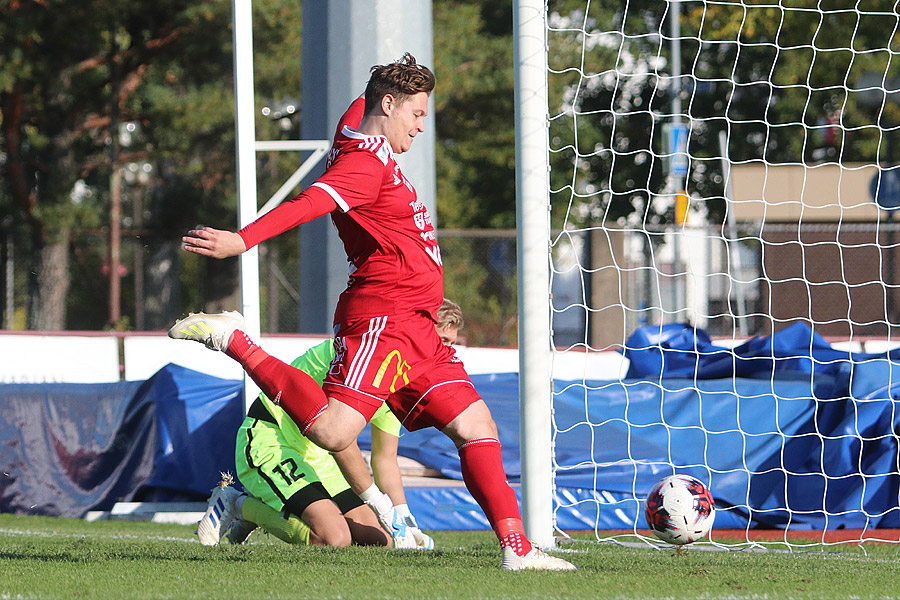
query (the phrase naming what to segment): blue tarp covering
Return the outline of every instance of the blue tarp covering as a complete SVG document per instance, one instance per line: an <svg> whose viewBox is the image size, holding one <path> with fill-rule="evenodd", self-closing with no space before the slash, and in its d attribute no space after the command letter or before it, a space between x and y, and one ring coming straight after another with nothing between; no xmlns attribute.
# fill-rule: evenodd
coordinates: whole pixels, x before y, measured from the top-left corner
<svg viewBox="0 0 900 600"><path fill-rule="evenodd" d="M554 415L557 431L555 442L557 502L567 508L558 515L562 528L568 520L608 529L643 524L639 501L660 478L674 472L692 474L710 485L719 505L718 526L753 526L808 529L877 527L900 528L900 473L896 432L900 431L900 408L897 397L900 375L897 351L881 354L852 353L833 348L803 324L796 324L768 337L756 337L732 349L713 344L704 332L682 325L641 328L625 344L631 368L624 381L595 380L574 382L555 381ZM517 374L474 376L473 381L495 415L504 449L504 461L510 483L519 481L518 443ZM437 432L427 431L401 438L400 452L457 479L461 478L457 454L447 439Z"/></svg>
<svg viewBox="0 0 900 600"><path fill-rule="evenodd" d="M638 329L625 344L631 368L625 380L606 380L601 372L589 381L554 381L555 459L559 527L566 529L643 527L640 502L658 478L675 472L692 474L710 485L719 507L716 525L808 528L900 527L898 446L900 423L898 354L854 354L834 348L800 324L767 337L755 338L733 349L713 345L704 332L681 325ZM243 414L241 381L222 380L170 364L148 381L90 385L13 384L0 386L0 471L0 511L77 516L90 509L109 509L116 500L204 499L223 471L234 471L233 440ZM464 487L408 489L408 501L425 529L481 529L488 525ZM472 380L497 420L509 482L520 481L517 374L473 376ZM458 456L450 440L432 429L402 435L399 453L461 480ZM367 430L359 442L365 450L371 445Z"/></svg>
<svg viewBox="0 0 900 600"><path fill-rule="evenodd" d="M625 345L631 368L624 382L611 388L630 395L644 383L660 390L643 398L648 430L659 429L658 433L640 437L671 447L674 466L708 481L719 503L750 513L754 523L777 527L843 528L900 526L897 430L900 425L898 353L864 354L835 349L800 322L767 337L756 337L730 350L713 344L703 332L683 325L644 328L634 333ZM636 489L645 489L647 478L639 467ZM632 422L642 423L636 412ZM638 458L654 460L653 454ZM694 468L704 462L709 468Z"/></svg>
<svg viewBox="0 0 900 600"><path fill-rule="evenodd" d="M152 471L152 454L154 445L153 404L144 398L140 381L111 384L0 384L0 512L77 517L92 509L109 508L119 499L129 499Z"/></svg>
<svg viewBox="0 0 900 600"><path fill-rule="evenodd" d="M156 406L157 434L152 477L144 484L150 488L169 491L188 496L207 497L211 488L219 481L221 472L235 473L234 446L235 434L244 417L243 381L226 380L193 371L170 363L154 375L147 394Z"/></svg>

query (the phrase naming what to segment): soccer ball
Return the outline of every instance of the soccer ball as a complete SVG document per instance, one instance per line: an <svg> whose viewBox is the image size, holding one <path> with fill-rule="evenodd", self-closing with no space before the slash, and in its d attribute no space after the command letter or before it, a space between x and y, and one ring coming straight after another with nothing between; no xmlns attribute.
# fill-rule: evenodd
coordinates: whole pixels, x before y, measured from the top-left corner
<svg viewBox="0 0 900 600"><path fill-rule="evenodd" d="M655 485L647 497L645 505L645 516L650 529L663 541L677 545L682 545L694 542L706 536L713 524L715 515L714 500L708 488L696 478L685 475L674 475L663 478Z"/></svg>

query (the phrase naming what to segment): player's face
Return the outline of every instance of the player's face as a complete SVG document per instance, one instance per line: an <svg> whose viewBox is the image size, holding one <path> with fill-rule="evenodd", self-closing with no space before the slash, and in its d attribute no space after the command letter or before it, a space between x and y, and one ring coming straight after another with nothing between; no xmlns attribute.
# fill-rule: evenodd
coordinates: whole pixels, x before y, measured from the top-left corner
<svg viewBox="0 0 900 600"><path fill-rule="evenodd" d="M424 92L420 92L398 103L390 96L388 116L385 133L394 153L403 153L409 149L415 136L424 131L424 120L427 114L428 102L428 95Z"/></svg>
<svg viewBox="0 0 900 600"><path fill-rule="evenodd" d="M458 328L450 326L440 326L436 326L436 330L442 342L446 346L451 346L456 343L458 335Z"/></svg>

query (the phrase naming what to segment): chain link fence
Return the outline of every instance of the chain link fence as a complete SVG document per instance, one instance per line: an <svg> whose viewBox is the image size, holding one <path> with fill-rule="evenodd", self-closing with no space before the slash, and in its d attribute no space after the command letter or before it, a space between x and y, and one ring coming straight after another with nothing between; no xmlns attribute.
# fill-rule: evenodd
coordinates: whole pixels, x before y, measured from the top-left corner
<svg viewBox="0 0 900 600"><path fill-rule="evenodd" d="M238 259L210 260L181 251L180 236L171 232L125 228L121 239L119 322L111 324L109 234L106 229L76 231L65 244L68 280L54 282L65 291L65 331L93 331L115 329L126 331L164 331L178 318L192 311L230 310L240 306ZM470 345L505 346L516 345L516 260L514 231L446 231L439 232L445 268L445 294L463 307L466 323L461 336ZM303 299L300 292L301 265L298 236L287 234L260 245L260 302L262 331L266 333L297 333ZM34 311L40 310L39 249L22 233L7 226L0 231L0 262L2 266L2 329L20 331L35 329Z"/></svg>
<svg viewBox="0 0 900 600"><path fill-rule="evenodd" d="M678 254L672 234L595 228L554 233L551 263L554 344L558 347L580 345L599 350L620 345L635 328L655 322L691 322L717 336L769 334L781 324L799 319L817 323L823 335L838 337L852 335L884 336L896 331L898 265L894 261L896 226L843 225L839 232L835 225L766 227L766 234L726 240L715 228L689 228L676 237L682 248ZM229 310L240 306L237 259L211 260L181 251L179 235L125 228L121 244L119 322L111 324L109 234L105 229L73 232L62 255L68 266L53 271L69 275L65 283L65 330L161 331L187 312ZM516 232L512 230L442 230L438 232L445 270L445 295L462 306L466 321L460 337L470 346L517 346ZM286 233L260 246L260 294L261 324L263 333L297 333L304 300L299 285L302 276L299 236ZM35 331L33 312L40 309L39 252L22 233L7 227L0 229L0 262L2 266L2 329ZM828 285L796 275L814 270Z"/></svg>

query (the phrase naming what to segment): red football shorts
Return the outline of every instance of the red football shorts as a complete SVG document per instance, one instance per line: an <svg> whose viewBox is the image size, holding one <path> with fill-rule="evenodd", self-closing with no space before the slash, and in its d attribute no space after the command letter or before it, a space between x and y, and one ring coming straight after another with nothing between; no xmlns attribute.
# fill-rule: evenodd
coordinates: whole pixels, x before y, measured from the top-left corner
<svg viewBox="0 0 900 600"><path fill-rule="evenodd" d="M399 317L383 316L356 320L340 324L335 334L335 356L323 385L326 395L352 407L369 420L385 401L405 428L411 431L430 426L442 429L471 404L480 399L454 350L442 344L432 320L425 315L416 314Z"/></svg>

